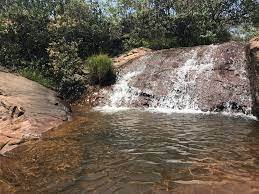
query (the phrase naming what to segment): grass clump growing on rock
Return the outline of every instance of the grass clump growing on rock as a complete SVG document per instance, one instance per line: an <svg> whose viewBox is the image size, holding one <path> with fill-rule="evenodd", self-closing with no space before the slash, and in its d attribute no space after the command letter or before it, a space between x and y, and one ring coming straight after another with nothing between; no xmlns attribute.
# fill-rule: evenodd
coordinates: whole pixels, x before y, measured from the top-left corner
<svg viewBox="0 0 259 194"><path fill-rule="evenodd" d="M106 85L110 85L114 83L115 79L115 73L113 67L113 63L111 59L106 55L102 54L98 55L96 55L89 57L86 64L87 64L87 68L89 72L90 79L92 84Z"/></svg>

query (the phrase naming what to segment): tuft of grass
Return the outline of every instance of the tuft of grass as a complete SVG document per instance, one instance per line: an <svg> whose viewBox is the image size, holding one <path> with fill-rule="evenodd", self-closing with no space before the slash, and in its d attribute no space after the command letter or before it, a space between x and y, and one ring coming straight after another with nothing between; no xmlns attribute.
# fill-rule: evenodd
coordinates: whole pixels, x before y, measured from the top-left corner
<svg viewBox="0 0 259 194"><path fill-rule="evenodd" d="M115 75L112 63L112 61L107 55L101 54L100 55L96 55L89 57L86 63L87 69L88 69L91 81L94 84L105 85L109 85L113 83L114 83L116 75L115 77Z"/></svg>
<svg viewBox="0 0 259 194"><path fill-rule="evenodd" d="M44 73L38 69L30 68L31 67L27 67L22 69L17 72L22 76L26 78L36 82L46 87L51 89L55 89L56 88L56 84L51 78L44 75Z"/></svg>

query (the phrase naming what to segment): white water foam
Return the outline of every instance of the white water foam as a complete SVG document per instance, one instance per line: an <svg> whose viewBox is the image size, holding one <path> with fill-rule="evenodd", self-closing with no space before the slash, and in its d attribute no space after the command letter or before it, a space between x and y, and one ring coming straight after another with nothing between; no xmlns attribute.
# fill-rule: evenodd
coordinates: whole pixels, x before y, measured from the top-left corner
<svg viewBox="0 0 259 194"><path fill-rule="evenodd" d="M176 73L176 77L171 80L173 84L172 88L174 89L164 98L158 100L156 99L152 102L150 107L145 109L138 109L137 110L154 112L170 114L174 113L195 114L220 114L217 112L204 112L199 109L196 96L197 90L198 90L196 80L200 75L205 76L209 79L214 67L214 63L213 54L218 46L216 45L211 45L207 50L203 58L198 61L198 50L193 50L187 54L186 58L188 58L186 62L182 66L178 68ZM126 111L130 109L135 109L137 108L131 108L127 105L131 105L138 98L141 92L138 88L133 87L129 84L135 77L139 75L144 71L146 67L145 63L139 65L135 71L126 73L121 75L116 83L113 88L112 92L107 92L108 97L108 101L105 106L100 106L95 108L95 110L107 113L112 113L120 111ZM249 115L234 112L229 109L224 112L219 113L226 116L237 117L242 117L256 120L256 117Z"/></svg>
<svg viewBox="0 0 259 194"><path fill-rule="evenodd" d="M189 58L183 65L182 67L178 68L176 74L176 78L173 80L174 84L172 87L173 89L167 96L157 101L157 100L152 103L152 108L165 109L171 109L175 112L192 112L196 113L196 112L200 113L201 112L198 106L196 95L197 92L196 81L199 75L203 74L203 76L207 76L209 78L214 66L214 60L212 56L213 52L218 47L215 45L211 45L205 55L203 60L199 62L197 59L197 54L198 56L197 50L193 50L185 57Z"/></svg>
<svg viewBox="0 0 259 194"><path fill-rule="evenodd" d="M136 93L137 95L140 91L137 88L131 87L128 84L130 80L141 73L142 73L143 70L138 70L140 71L136 71L128 73L121 78L115 86L113 90L113 93L110 97L110 104L108 104L112 107L121 107L122 103L129 104L136 98Z"/></svg>
<svg viewBox="0 0 259 194"><path fill-rule="evenodd" d="M100 107L96 107L92 110L97 111L99 111L104 113L111 114L118 112L129 111L135 110L136 111L141 111L145 112L145 111L153 113L159 113L172 115L170 114L187 114L206 115L223 115L227 117L234 118L240 118L245 119L258 121L258 119L254 116L250 114L248 115L243 113L235 112L229 112L225 111L221 112L213 112L209 111L205 112L200 110L186 110L188 109L180 110L176 110L168 108L147 108L143 109L139 108L119 107L112 107L105 105L107 106Z"/></svg>
<svg viewBox="0 0 259 194"><path fill-rule="evenodd" d="M114 112L127 110L130 108L125 105L132 103L140 94L141 92L142 91L134 87L130 86L129 87L129 82L135 77L140 74L145 70L146 66L145 64L139 66L139 68L132 72L127 73L123 75L119 76L118 80L109 96L108 103L107 105L101 107L99 106L94 109L97 110L105 112Z"/></svg>

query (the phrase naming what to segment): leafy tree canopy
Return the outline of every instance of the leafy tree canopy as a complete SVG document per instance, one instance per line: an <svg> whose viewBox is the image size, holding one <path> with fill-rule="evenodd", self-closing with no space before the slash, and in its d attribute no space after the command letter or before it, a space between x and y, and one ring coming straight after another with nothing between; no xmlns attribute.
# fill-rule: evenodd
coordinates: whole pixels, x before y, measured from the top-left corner
<svg viewBox="0 0 259 194"><path fill-rule="evenodd" d="M41 72L46 76L55 79L58 84L58 89L65 82L79 82L75 78L75 74L79 74L84 65L84 61L90 56L102 53L112 56L133 48L143 46L155 49L159 49L182 46L190 46L223 42L232 39L228 29L242 25L245 30L253 29L253 33L246 33L255 35L258 34L259 12L258 1L254 0L0 0L0 64L12 69L35 69L36 73Z"/></svg>

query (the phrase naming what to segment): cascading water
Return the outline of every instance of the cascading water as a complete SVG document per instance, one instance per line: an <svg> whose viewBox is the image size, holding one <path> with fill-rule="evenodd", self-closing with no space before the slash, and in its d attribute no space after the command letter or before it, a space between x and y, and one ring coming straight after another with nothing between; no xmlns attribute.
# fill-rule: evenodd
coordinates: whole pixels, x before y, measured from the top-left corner
<svg viewBox="0 0 259 194"><path fill-rule="evenodd" d="M213 68L213 62L214 60L212 56L214 50L218 47L212 44L208 50L205 54L205 56L202 61L198 61L197 56L198 55L197 50L193 50L186 55L187 61L183 65L183 66L177 69L176 76L172 81L173 83L172 90L167 96L153 102L151 107L153 108L166 109L170 109L176 111L189 111L191 112L200 111L199 107L198 107L196 94L198 89L196 85L196 80L198 76L202 74L205 76L209 77Z"/></svg>
<svg viewBox="0 0 259 194"><path fill-rule="evenodd" d="M108 100L108 104L103 107L99 107L100 109L107 110L116 110L127 109L127 105L130 104L137 98L141 91L138 89L129 85L129 82L135 77L143 72L145 68L145 64L142 64L134 71L123 74L118 76L119 77L116 84L115 84L113 88L113 92L109 94L110 93L106 94L109 96ZM104 92L105 93L108 91Z"/></svg>
<svg viewBox="0 0 259 194"><path fill-rule="evenodd" d="M236 43L226 43L221 45L215 45L167 50L155 52L139 59L134 60L121 69L119 77L116 84L109 90L105 89L102 91L104 98L99 107L104 110L118 110L128 108L143 108L154 111L187 112L195 113L206 112L238 112L247 114L251 114L252 101L250 87L250 83L246 65L245 47Z"/></svg>
<svg viewBox="0 0 259 194"><path fill-rule="evenodd" d="M107 108L126 108L128 107L123 107L123 104L131 104L132 101L137 97L136 95L141 92L136 88L132 87L129 86L129 81L137 75L141 73L141 71L137 71L133 72L130 72L125 75L124 75L119 79L117 84L114 87L112 96L111 94L109 100L110 101L108 106L104 107Z"/></svg>

